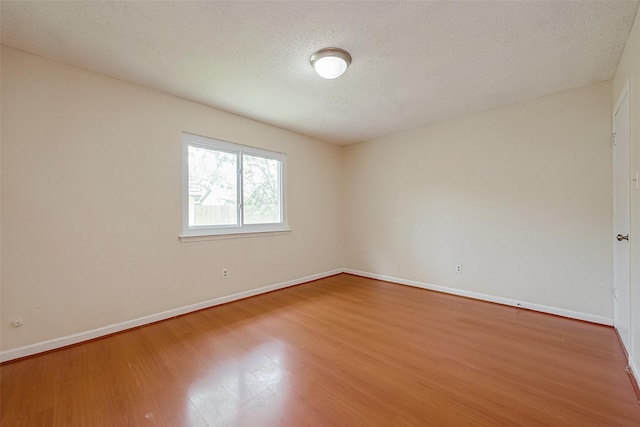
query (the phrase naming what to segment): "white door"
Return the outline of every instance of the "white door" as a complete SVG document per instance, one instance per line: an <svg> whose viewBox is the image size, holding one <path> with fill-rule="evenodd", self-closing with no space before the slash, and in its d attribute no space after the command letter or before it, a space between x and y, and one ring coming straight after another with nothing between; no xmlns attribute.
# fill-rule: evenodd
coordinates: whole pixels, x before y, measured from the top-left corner
<svg viewBox="0 0 640 427"><path fill-rule="evenodd" d="M613 249L614 273L613 281L614 287L614 324L629 355L631 349L630 336L630 275L629 271L630 255L629 237L630 219L629 192L630 188L629 157L629 88L628 83L622 92L614 110L613 124L614 130L613 159L614 207Z"/></svg>

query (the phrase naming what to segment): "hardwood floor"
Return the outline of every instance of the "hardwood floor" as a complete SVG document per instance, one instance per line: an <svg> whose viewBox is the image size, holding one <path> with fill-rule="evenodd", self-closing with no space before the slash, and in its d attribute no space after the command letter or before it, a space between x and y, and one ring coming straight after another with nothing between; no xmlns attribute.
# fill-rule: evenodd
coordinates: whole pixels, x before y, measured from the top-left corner
<svg viewBox="0 0 640 427"><path fill-rule="evenodd" d="M54 352L1 365L1 426L335 426L640 426L640 407L627 374L623 351L612 328L343 274L314 282L227 304Z"/></svg>

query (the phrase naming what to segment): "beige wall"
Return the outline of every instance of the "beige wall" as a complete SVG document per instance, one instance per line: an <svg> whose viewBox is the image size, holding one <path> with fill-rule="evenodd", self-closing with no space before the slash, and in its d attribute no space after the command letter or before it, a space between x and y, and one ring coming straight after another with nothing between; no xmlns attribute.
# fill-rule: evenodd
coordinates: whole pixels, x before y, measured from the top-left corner
<svg viewBox="0 0 640 427"><path fill-rule="evenodd" d="M611 84L606 82L579 89L347 147L345 153L344 211L346 215L346 266L361 271L605 317L612 318L611 201ZM463 274L455 274L455 264L463 264Z"/></svg>
<svg viewBox="0 0 640 427"><path fill-rule="evenodd" d="M338 206L342 148L120 81L4 47L2 51L2 227L1 346L3 351L207 300L328 271L342 267ZM293 232L285 236L184 243L178 241L181 225L181 131L185 131L287 153L289 219ZM12 328L9 321L20 314L25 322L21 328ZM220 271L227 266L231 277L223 281Z"/></svg>
<svg viewBox="0 0 640 427"><path fill-rule="evenodd" d="M130 84L3 47L2 54L2 214L1 329L3 351L224 296L343 267L611 318L611 149L610 144L612 92L611 82L603 83L352 146L339 147ZM181 167L180 134L182 130L287 153L289 216L293 232L284 236L185 243L177 242L181 227ZM8 325L13 316L23 315L25 325L15 329ZM230 268L231 278L221 280L221 268ZM454 273L454 264L463 264L463 275Z"/></svg>
<svg viewBox="0 0 640 427"><path fill-rule="evenodd" d="M631 162L630 169L632 174L640 169L640 21L637 16L634 25L626 44L625 49L613 81L613 87L612 110L627 81L630 83L630 142ZM630 352L634 370L637 380L640 375L640 191L633 190L633 185L630 196L631 217L630 232L631 258L631 287L630 291L631 305L631 347Z"/></svg>

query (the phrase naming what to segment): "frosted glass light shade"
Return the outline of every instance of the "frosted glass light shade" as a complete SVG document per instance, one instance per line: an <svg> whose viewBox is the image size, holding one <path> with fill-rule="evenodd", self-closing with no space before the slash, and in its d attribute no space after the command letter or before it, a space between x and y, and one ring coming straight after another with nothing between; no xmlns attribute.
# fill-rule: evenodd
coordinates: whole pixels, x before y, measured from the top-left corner
<svg viewBox="0 0 640 427"><path fill-rule="evenodd" d="M326 48L318 51L311 56L310 61L316 72L322 77L326 79L334 79L339 77L344 73L351 62L351 57L349 53L339 48Z"/></svg>

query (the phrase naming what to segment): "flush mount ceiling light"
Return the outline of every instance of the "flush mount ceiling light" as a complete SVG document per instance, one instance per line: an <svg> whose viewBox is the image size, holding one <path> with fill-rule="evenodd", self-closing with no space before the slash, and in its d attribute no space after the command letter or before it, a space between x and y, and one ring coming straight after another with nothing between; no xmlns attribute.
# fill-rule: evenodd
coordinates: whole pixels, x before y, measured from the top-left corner
<svg viewBox="0 0 640 427"><path fill-rule="evenodd" d="M351 62L351 55L343 49L330 47L332 48L323 48L314 53L310 58L310 62L317 74L326 79L334 79L339 77L344 73Z"/></svg>

